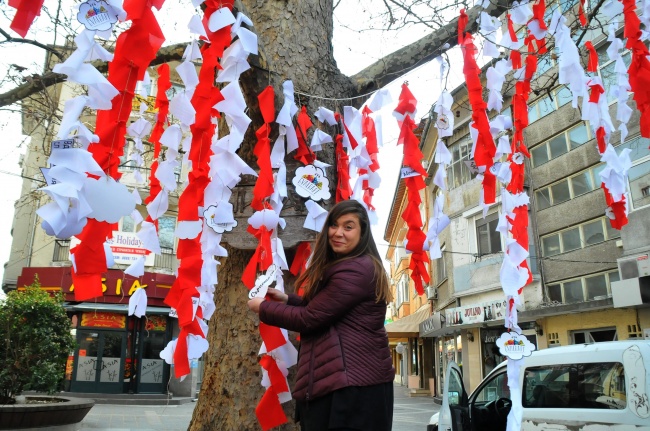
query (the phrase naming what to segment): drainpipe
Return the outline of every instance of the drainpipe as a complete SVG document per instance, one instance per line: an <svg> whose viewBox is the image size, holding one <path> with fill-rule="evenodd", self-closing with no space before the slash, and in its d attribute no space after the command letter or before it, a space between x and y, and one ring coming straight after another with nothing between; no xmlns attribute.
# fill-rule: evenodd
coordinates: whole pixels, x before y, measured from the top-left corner
<svg viewBox="0 0 650 431"><path fill-rule="evenodd" d="M36 210L40 207L40 203L41 197L39 193L36 206L33 210L33 219L32 223L29 243L27 261L27 267L30 267L31 265L33 246L37 221L37 217Z"/></svg>

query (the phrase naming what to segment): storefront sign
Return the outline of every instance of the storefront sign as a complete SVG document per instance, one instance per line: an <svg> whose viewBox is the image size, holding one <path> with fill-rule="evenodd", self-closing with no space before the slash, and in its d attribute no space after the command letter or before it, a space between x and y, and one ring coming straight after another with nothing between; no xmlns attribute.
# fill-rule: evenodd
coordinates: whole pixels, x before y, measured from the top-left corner
<svg viewBox="0 0 650 431"><path fill-rule="evenodd" d="M142 288L146 289L149 306L166 306L163 301L175 280L174 275L147 272L141 277L137 278L127 275L122 270L109 270L102 276L102 284L103 296L93 299L92 302L103 303L128 303L128 299L137 289ZM42 290L51 291L62 291L66 301L74 301L74 287L72 283L71 267L25 267L17 281L18 290L23 290L25 286L31 285L34 281L34 277L38 275Z"/></svg>
<svg viewBox="0 0 650 431"><path fill-rule="evenodd" d="M138 260L141 256L145 256L145 266L154 266L155 254L146 249L136 233L131 232L113 231L113 238L106 241L110 246L115 264L122 264L129 265ZM74 236L70 240L70 249L72 249L81 242Z"/></svg>
<svg viewBox="0 0 650 431"><path fill-rule="evenodd" d="M419 327L419 331L420 337L428 336L428 334L434 331L438 330L442 328L441 313L437 312L430 317L424 321L420 323Z"/></svg>
<svg viewBox="0 0 650 431"><path fill-rule="evenodd" d="M505 320L507 302L503 299L489 302L453 308L445 310L446 326L452 326L465 325L500 320Z"/></svg>
<svg viewBox="0 0 650 431"><path fill-rule="evenodd" d="M109 328L122 329L126 328L126 315L107 312L88 312L82 313L81 324L82 327Z"/></svg>

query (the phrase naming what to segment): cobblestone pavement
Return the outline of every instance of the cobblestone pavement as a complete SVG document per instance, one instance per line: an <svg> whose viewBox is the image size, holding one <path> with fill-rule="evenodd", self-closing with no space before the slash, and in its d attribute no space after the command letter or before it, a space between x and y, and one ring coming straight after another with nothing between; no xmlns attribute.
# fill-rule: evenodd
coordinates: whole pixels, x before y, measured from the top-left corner
<svg viewBox="0 0 650 431"><path fill-rule="evenodd" d="M96 404L79 426L78 431L182 431L187 429L196 403L192 402L187 404L163 406L139 405L120 405ZM395 395L393 431L424 431L431 415L439 410L439 406L433 402L433 397L409 397L406 387L395 384Z"/></svg>

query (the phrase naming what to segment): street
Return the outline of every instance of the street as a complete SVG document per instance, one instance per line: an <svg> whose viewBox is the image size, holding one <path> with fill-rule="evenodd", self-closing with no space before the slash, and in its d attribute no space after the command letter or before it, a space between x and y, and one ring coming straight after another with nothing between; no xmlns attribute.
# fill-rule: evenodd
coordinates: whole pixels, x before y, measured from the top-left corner
<svg viewBox="0 0 650 431"><path fill-rule="evenodd" d="M187 429L194 408L196 403L192 402L187 404L163 406L139 405L120 405L96 404L77 429L81 431L101 430L108 431L182 431ZM429 418L434 412L439 410L439 406L433 402L433 397L408 397L406 387L395 384L395 395L393 431L425 431Z"/></svg>

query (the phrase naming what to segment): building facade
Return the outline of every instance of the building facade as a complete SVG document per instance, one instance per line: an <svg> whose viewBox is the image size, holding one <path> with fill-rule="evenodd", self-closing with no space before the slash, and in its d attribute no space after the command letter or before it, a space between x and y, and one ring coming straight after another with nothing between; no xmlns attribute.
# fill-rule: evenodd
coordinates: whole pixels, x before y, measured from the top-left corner
<svg viewBox="0 0 650 431"><path fill-rule="evenodd" d="M529 125L525 131L525 143L532 156L526 163L525 190L530 198L528 235L530 256L528 262L534 280L524 288L518 308L519 326L530 341L540 349L563 345L650 337L650 198L650 140L640 137L639 114L630 95L628 104L635 110L628 124L629 134L622 144L618 131L612 134L610 141L618 153L628 147L632 163L628 180L629 223L620 231L612 228L605 211L607 207L599 174L604 168L590 124L581 119L581 111L572 107L570 90L556 83L557 63L552 55L540 62L529 101ZM471 390L503 359L494 342L504 330L505 302L499 276L506 242L496 230L501 205L498 197L485 216L479 204L481 185L471 164L472 141L469 130L471 115L465 86L453 90L455 120L454 134L443 140L453 157L447 171L447 189L444 193L444 211L451 223L439 236L443 258L431 261L432 282L426 291L432 314L419 324L418 342L434 352L428 370L411 369L421 386L425 376L433 375L434 394L441 395L447 363L452 360L461 365L465 386ZM612 119L616 117L616 101L609 89L616 81L614 62L606 60L607 39L601 34L587 33L581 41L592 40L599 54L600 66L598 74L603 81ZM399 248L399 228L388 223L385 240ZM429 127L421 140L423 148L438 141L435 128ZM441 191L429 180L426 193L429 204ZM506 89L502 114L510 115L510 94ZM396 197L391 210L391 220L399 214L401 202ZM437 166L428 152L429 178L433 178ZM392 266L396 275L409 262ZM389 251L386 257L392 261L395 252ZM628 65L630 55L622 56ZM549 2L550 9L557 3Z"/></svg>
<svg viewBox="0 0 650 431"><path fill-rule="evenodd" d="M175 231L178 200L184 173L179 169L177 173L177 189L169 193L169 209L157 220L161 254L155 255L145 249L136 234L138 219L135 213L120 220L110 243L115 263L103 276L103 296L82 302L75 301L71 275L70 249L78 243L77 238L56 238L46 235L36 210L49 202L49 197L40 189L48 184L41 169L49 167L47 160L59 128L51 109L62 109L66 101L80 94L82 90L76 85L62 83L47 88L47 95L23 102L22 118L23 134L32 138L21 161L23 181L20 198L15 202L15 215L11 229L12 239L9 261L5 263L2 288L6 292L23 289L38 277L42 289L63 294L78 347L70 355L66 372L66 389L73 392L120 393L171 393L182 396L194 396L200 373L200 364L194 363L191 377L181 382L172 377L172 368L160 358L160 353L179 332L174 310L162 302L175 280L174 274L177 268ZM149 178L152 159L152 144L145 141L144 165L140 166L132 160L133 142L128 139L119 169L122 174L121 181L130 191L137 190L143 202L149 194L149 188L138 181L138 177ZM148 299L145 316L128 315L130 298L137 289L145 289ZM125 274L124 270L141 255L145 255L145 274L141 277L135 278ZM150 122L155 122L156 111L150 97L149 108L141 115ZM138 118L140 103L145 99L138 97L134 101L131 123ZM96 112L88 112L81 118L92 129ZM147 207L140 203L135 209L143 219L147 217ZM156 74L153 67L149 72L154 83ZM172 80L180 83L180 78L172 72ZM177 91L179 86L175 83L170 91ZM47 99L50 103L44 105L39 98ZM150 88L150 94L155 94L155 88Z"/></svg>

